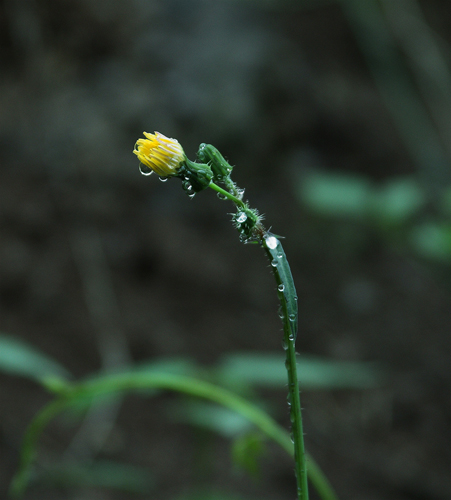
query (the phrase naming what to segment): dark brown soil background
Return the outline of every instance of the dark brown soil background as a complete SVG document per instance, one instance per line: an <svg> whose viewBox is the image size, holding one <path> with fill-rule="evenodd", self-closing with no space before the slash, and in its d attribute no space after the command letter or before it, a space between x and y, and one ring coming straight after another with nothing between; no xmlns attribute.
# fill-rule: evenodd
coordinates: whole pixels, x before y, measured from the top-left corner
<svg viewBox="0 0 451 500"><path fill-rule="evenodd" d="M342 500L443 500L450 496L450 266L445 263L431 265L408 250L391 246L377 234L315 218L304 209L297 195L302 172L315 168L364 174L375 183L400 175L417 175L428 189L449 182L449 156L441 171L429 157L419 159L403 138L371 70L371 52L359 39L356 19L383 2L324 2L168 0L141 1L47 0L3 0L0 4L0 331L27 341L63 364L78 378L121 363L182 355L210 367L225 353L240 351L280 352L281 337L274 284L262 251L254 245L243 246L229 221L232 207L208 190L189 200L176 180L161 184L156 176L142 177L131 149L144 130L176 137L193 160L200 142L212 143L235 165L234 180L246 190L246 198L264 214L274 233L286 235L284 242L298 288L300 311L299 351L338 360L377 361L387 367L388 379L380 389L303 392L307 447L326 472ZM170 499L206 486L251 499L294 499L293 464L276 446L268 445L260 481L236 474L230 461L228 440L169 420L166 409L179 398L164 394L156 398L127 397L104 444L96 449L95 438L82 444L85 453L147 468L155 477L155 490L135 498ZM21 439L28 423L50 396L28 380L0 374L0 478L2 499L17 465ZM422 28L411 33L412 41L427 28L448 58L450 54L451 2L435 0L417 2L395 1L399 9L420 6ZM40 464L56 464L66 457L77 426L59 422L47 429L40 443ZM134 495L102 489L33 486L25 499L130 499ZM279 422L288 427L285 392L271 391L264 395ZM449 123L437 132L445 151L450 145ZM366 33L375 49L385 42L375 33ZM402 45L396 47L402 64L409 67ZM404 26L402 14L391 26Z"/></svg>

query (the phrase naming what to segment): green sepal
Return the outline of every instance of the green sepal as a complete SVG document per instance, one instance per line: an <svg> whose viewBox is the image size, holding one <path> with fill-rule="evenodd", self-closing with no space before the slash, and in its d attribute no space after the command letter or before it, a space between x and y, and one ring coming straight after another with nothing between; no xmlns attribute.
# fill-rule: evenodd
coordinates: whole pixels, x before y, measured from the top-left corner
<svg viewBox="0 0 451 500"><path fill-rule="evenodd" d="M253 230L261 218L256 209L251 209L247 205L238 208L236 213L233 215L232 220L240 234L240 241L246 242L254 237Z"/></svg>
<svg viewBox="0 0 451 500"><path fill-rule="evenodd" d="M229 178L233 168L224 158L220 152L213 146L209 144L201 143L199 149L197 153L197 157L200 162L207 163L209 164L213 173L214 178L216 182L225 182Z"/></svg>
<svg viewBox="0 0 451 500"><path fill-rule="evenodd" d="M183 189L190 195L192 195L207 188L210 184L213 178L213 173L209 165L202 163L197 163L187 159L178 171L177 176L181 178Z"/></svg>

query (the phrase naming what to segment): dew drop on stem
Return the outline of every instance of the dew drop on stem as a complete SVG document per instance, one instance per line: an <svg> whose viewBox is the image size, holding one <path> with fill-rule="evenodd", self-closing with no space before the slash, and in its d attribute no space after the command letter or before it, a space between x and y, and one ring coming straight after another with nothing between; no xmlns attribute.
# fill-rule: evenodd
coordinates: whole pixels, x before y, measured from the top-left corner
<svg viewBox="0 0 451 500"><path fill-rule="evenodd" d="M244 223L247 219L247 215L243 212L241 212L237 215L236 220L239 224Z"/></svg>
<svg viewBox="0 0 451 500"><path fill-rule="evenodd" d="M267 236L265 239L266 244L269 249L274 249L277 247L278 239L273 236Z"/></svg>

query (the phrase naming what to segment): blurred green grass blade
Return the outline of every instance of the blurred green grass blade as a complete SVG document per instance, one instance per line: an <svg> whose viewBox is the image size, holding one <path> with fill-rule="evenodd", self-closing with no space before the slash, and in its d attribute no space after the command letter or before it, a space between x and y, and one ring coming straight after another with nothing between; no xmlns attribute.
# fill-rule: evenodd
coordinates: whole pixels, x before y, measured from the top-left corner
<svg viewBox="0 0 451 500"><path fill-rule="evenodd" d="M411 241L415 251L425 258L440 262L451 262L451 224L429 222L416 226L413 230L411 236Z"/></svg>
<svg viewBox="0 0 451 500"><path fill-rule="evenodd" d="M58 397L44 407L35 417L26 431L21 453L21 464L10 485L10 494L17 497L23 495L27 487L40 436L49 422L62 412L67 410L81 399L91 398L103 395L135 391L145 389L161 389L179 392L210 401L226 407L239 413L247 419L269 438L276 442L292 456L293 447L289 434L266 413L256 406L239 396L223 388L204 381L190 377L170 374L132 372L125 374L104 374L66 387ZM326 500L336 500L336 496L326 477L316 464L312 457L309 457L309 477L322 498Z"/></svg>
<svg viewBox="0 0 451 500"><path fill-rule="evenodd" d="M329 217L338 217L352 219L366 220L370 217L380 223L399 225L406 222L423 208L427 201L424 190L414 176L407 176L390 179L384 184L380 186L373 185L367 177L344 173L326 172L317 170L304 175L299 186L298 195L301 202L312 212Z"/></svg>
<svg viewBox="0 0 451 500"><path fill-rule="evenodd" d="M382 372L372 363L341 361L334 361L323 358L303 355L297 358L298 363L298 379L302 389L359 389L375 387L382 383ZM285 387L287 383L287 377L284 365L284 354L235 353L224 357L218 368L218 374L222 382L233 384L241 383L271 387Z"/></svg>
<svg viewBox="0 0 451 500"><path fill-rule="evenodd" d="M166 358L161 358L148 360L126 367L127 371L131 370L136 372L157 373L159 372L164 373L168 373L178 375L189 375L191 376L197 374L199 370L194 361L186 357L170 357Z"/></svg>
<svg viewBox="0 0 451 500"><path fill-rule="evenodd" d="M263 456L265 449L263 437L260 433L252 432L248 432L239 436L234 440L232 448L232 457L234 464L235 464L245 470L250 476L257 477L260 475L260 468L259 459Z"/></svg>
<svg viewBox="0 0 451 500"><path fill-rule="evenodd" d="M391 179L383 186L375 189L372 198L372 208L373 216L380 221L400 224L406 221L419 212L426 202L425 194L418 183L412 176Z"/></svg>
<svg viewBox="0 0 451 500"><path fill-rule="evenodd" d="M176 422L188 423L217 433L225 437L230 438L249 430L253 427L250 421L240 414L227 408L212 404L196 401L188 401L184 403L180 402L170 408L169 417Z"/></svg>
<svg viewBox="0 0 451 500"><path fill-rule="evenodd" d="M64 464L47 469L37 477L37 481L51 484L55 486L66 488L98 487L122 491L131 493L142 494L148 493L154 484L154 480L151 474L147 470L128 464L123 464L111 461L94 461L87 463L70 463Z"/></svg>
<svg viewBox="0 0 451 500"><path fill-rule="evenodd" d="M368 200L371 193L371 185L368 179L362 176L342 173L323 172L317 169L304 176L300 185L299 195L302 202L311 210L317 213L327 216L361 218L366 215L368 204Z"/></svg>
<svg viewBox="0 0 451 500"><path fill-rule="evenodd" d="M61 365L49 357L27 343L11 336L0 334L0 370L9 374L26 377L41 382L43 379L56 377L61 378L66 378L70 377L70 373Z"/></svg>

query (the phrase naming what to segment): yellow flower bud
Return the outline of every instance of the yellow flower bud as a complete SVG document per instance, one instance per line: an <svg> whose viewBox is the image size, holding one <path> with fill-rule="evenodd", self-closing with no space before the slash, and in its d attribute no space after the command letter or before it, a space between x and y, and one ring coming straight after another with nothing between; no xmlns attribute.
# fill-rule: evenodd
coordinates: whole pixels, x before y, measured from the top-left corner
<svg viewBox="0 0 451 500"><path fill-rule="evenodd" d="M133 153L137 155L140 162L147 167L152 170L148 173L154 172L161 177L167 177L176 175L179 168L186 159L183 149L180 144L176 139L169 138L158 132L151 134L144 132L146 139L139 139L136 143Z"/></svg>

